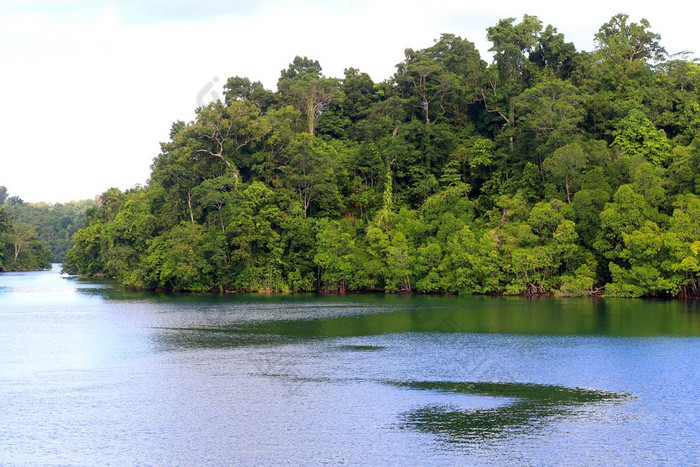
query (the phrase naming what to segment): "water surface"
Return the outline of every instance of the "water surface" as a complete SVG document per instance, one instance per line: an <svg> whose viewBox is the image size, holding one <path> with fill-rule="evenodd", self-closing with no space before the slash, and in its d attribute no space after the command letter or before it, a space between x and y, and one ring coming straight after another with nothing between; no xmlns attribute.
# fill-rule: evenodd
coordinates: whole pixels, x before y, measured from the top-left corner
<svg viewBox="0 0 700 467"><path fill-rule="evenodd" d="M56 271L33 273L0 273L0 465L287 465L432 465L515 464L692 465L700 462L700 307L698 302L484 297L407 297L364 295L337 297L306 295L186 295L127 291L108 283L64 278Z"/></svg>

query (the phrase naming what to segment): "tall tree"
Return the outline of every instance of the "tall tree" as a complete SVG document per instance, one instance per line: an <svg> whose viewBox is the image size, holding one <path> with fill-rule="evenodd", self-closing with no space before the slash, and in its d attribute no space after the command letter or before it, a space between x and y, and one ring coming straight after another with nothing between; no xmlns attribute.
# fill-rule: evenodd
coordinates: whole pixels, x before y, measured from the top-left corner
<svg viewBox="0 0 700 467"><path fill-rule="evenodd" d="M228 105L236 101L240 102L246 100L256 105L264 113L273 105L276 103L276 97L273 92L269 91L258 81L252 82L247 78L235 76L228 79L224 86L224 102Z"/></svg>
<svg viewBox="0 0 700 467"><path fill-rule="evenodd" d="M544 162L545 169L558 179L563 180L568 204L571 203L571 195L572 185L576 179L581 173L587 162L587 157L582 148L578 143L572 143L558 149L548 158Z"/></svg>
<svg viewBox="0 0 700 467"><path fill-rule="evenodd" d="M481 59L479 53L472 42L450 34L443 34L433 46L420 50L406 49L404 62L399 64L394 79L405 97L411 99L414 108L417 109L423 120L427 123L441 116L459 117L466 115L469 105L478 99L485 64Z"/></svg>
<svg viewBox="0 0 700 467"><path fill-rule="evenodd" d="M489 51L494 52L494 62L487 70L481 93L481 98L486 113L492 115L490 122L507 146L507 151L512 158L515 151L514 139L515 129L515 103L513 99L529 86L534 75L533 71L536 66L529 60L527 55L534 49L538 42L538 35L542 28L542 23L536 16L525 15L520 23L514 24L515 18L501 19L498 24L487 29L487 37L493 44Z"/></svg>
<svg viewBox="0 0 700 467"><path fill-rule="evenodd" d="M286 175L292 189L297 192L305 218L307 216L311 204L325 201L332 205L338 195L337 185L335 183L336 154L333 147L312 135L299 134L289 146L285 152L286 162L280 168Z"/></svg>
<svg viewBox="0 0 700 467"><path fill-rule="evenodd" d="M595 36L596 49L594 55L602 76L603 83L618 91L624 91L629 85L629 79L639 79L648 70L651 63L661 60L665 55L665 49L659 44L660 36L650 30L650 24L646 19L642 18L639 23L629 22L629 16L625 14L617 14L608 22L603 25Z"/></svg>
<svg viewBox="0 0 700 467"><path fill-rule="evenodd" d="M540 33L537 44L529 55L529 60L536 64L542 69L545 76L551 76L563 79L569 78L574 70L577 54L576 49L573 43L566 42L563 34L559 33L555 27L549 25Z"/></svg>
<svg viewBox="0 0 700 467"><path fill-rule="evenodd" d="M611 146L619 148L624 153L630 156L642 155L652 163L658 166L667 166L671 157L671 145L664 131L656 128L650 120L639 110L631 110L629 115L620 121L612 134L614 138Z"/></svg>
<svg viewBox="0 0 700 467"><path fill-rule="evenodd" d="M324 77L321 72L321 67L318 61L297 56L286 70L282 70L280 79L278 81L278 91L284 100L290 103L306 116L308 133L313 135L316 127L316 118L329 103L337 92L338 86L338 80Z"/></svg>

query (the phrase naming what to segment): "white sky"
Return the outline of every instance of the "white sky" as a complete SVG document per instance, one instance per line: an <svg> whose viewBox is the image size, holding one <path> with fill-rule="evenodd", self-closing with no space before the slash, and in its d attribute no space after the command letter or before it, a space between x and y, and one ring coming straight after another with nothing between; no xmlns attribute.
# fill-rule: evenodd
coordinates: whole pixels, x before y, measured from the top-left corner
<svg viewBox="0 0 700 467"><path fill-rule="evenodd" d="M580 50L593 50L593 34L616 13L627 13L634 22L646 17L669 53L690 50L700 57L700 36L696 31L700 8L698 2L601 1L561 2L544 1L404 0L378 1L265 0L254 2L239 0L91 0L0 0L0 184L26 201L64 202L95 197L110 187L124 189L147 182L151 163L175 120L193 120L198 94L205 102L220 94L226 78L236 75L260 81L273 91L280 73L298 54L319 60L326 76L342 77L344 68L354 67L370 74L376 83L390 77L405 48L428 48L442 33L452 33L474 42L488 62L486 29L506 17L522 18L523 13L535 15L546 25L551 24Z"/></svg>

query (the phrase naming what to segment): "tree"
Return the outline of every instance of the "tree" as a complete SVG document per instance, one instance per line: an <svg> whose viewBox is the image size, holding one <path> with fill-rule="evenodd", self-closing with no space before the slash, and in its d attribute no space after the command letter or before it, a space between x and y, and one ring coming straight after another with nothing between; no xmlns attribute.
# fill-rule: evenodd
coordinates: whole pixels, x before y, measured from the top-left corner
<svg viewBox="0 0 700 467"><path fill-rule="evenodd" d="M466 225L450 236L447 242L446 254L437 272L441 278L439 283L442 290L463 294L486 293L500 291L501 272L498 263L498 251L493 238L486 232L475 232Z"/></svg>
<svg viewBox="0 0 700 467"><path fill-rule="evenodd" d="M308 133L313 136L316 124L316 118L329 103L337 92L338 84L337 80L323 77L321 73L321 66L317 61L297 56L287 69L282 71L278 84L278 92L298 110L306 115Z"/></svg>
<svg viewBox="0 0 700 467"><path fill-rule="evenodd" d="M641 19L639 23L629 22L629 16L625 14L617 14L608 22L603 25L595 36L595 43L596 49L593 55L596 65L594 69L599 74L599 78L605 89L626 93L633 92L634 81L645 80L648 75L650 62L659 61L665 56L665 49L659 44L660 36L649 30L651 24L645 19Z"/></svg>
<svg viewBox="0 0 700 467"><path fill-rule="evenodd" d="M652 163L658 166L667 166L672 155L671 146L663 130L657 130L651 121L639 110L634 109L630 112L628 116L621 120L612 134L614 138L611 146L615 148L619 148L622 152L630 156L638 155L642 155Z"/></svg>
<svg viewBox="0 0 700 467"><path fill-rule="evenodd" d="M549 24L539 36L538 42L532 51L529 55L529 60L536 64L542 69L545 76L555 76L561 79L565 79L569 78L574 69L577 53L573 43L565 42L564 35L557 32L557 29Z"/></svg>
<svg viewBox="0 0 700 467"><path fill-rule="evenodd" d="M666 244L670 251L670 260L668 266L671 272L678 275L677 280L680 286L680 293L685 296L696 297L700 296L700 198L693 194L686 194L677 197L674 204L675 208L670 221Z"/></svg>
<svg viewBox="0 0 700 467"><path fill-rule="evenodd" d="M426 123L430 123L430 106L435 101L439 101L455 84L453 75L446 73L441 73L443 70L440 64L433 61L424 53L420 54L415 52L411 49L407 49L405 53L407 57L406 62L405 69L400 71L402 80L406 80L419 99L419 104L417 107L421 109Z"/></svg>
<svg viewBox="0 0 700 467"><path fill-rule="evenodd" d="M676 139L678 144L687 145L691 143L700 129L700 104L697 98L697 91L700 87L700 67L697 60L689 58L691 52L681 52L668 57L669 59L655 66L657 77L654 88L651 92L649 107L652 111L654 124L665 131L671 139Z"/></svg>
<svg viewBox="0 0 700 467"><path fill-rule="evenodd" d="M664 264L667 260L669 250L665 247L666 235L653 221L646 221L640 228L629 232L622 232L624 247L621 252L621 258L625 259L629 264L611 262L609 266L612 277L612 282L606 285L606 296L637 297L644 295L653 296L667 294L676 295L680 289L676 281L666 275L664 269Z"/></svg>
<svg viewBox="0 0 700 467"><path fill-rule="evenodd" d="M610 194L601 188L585 188L576 192L572 198L571 205L572 220L576 223L577 231L583 245L592 248L600 227L600 214L605 207L605 204L610 201Z"/></svg>
<svg viewBox="0 0 700 467"><path fill-rule="evenodd" d="M554 78L547 78L531 88L527 89L514 99L517 118L521 129L532 134L534 138L540 168L542 171L542 154L549 154L581 136L581 127L585 112L582 106L583 100L574 86L567 82Z"/></svg>
<svg viewBox="0 0 700 467"><path fill-rule="evenodd" d="M344 70L344 79L339 87L345 98L341 105L343 114L347 116L353 124L367 117L372 107L379 99L379 97L374 83L369 75L354 68L348 68Z"/></svg>
<svg viewBox="0 0 700 467"><path fill-rule="evenodd" d="M551 157L547 158L543 163L545 170L552 174L556 178L564 181L565 190L568 204L571 202L571 194L572 184L581 173L587 162L587 157L579 143L571 143L554 151Z"/></svg>
<svg viewBox="0 0 700 467"><path fill-rule="evenodd" d="M668 176L667 181L670 187L671 192L678 194L693 192L699 193L700 181L700 140L696 140L688 146L677 146L673 148L672 160L668 168Z"/></svg>
<svg viewBox="0 0 700 467"><path fill-rule="evenodd" d="M153 286L175 290L199 291L211 289L213 285L208 278L211 266L202 255L204 232L201 226L188 222L184 222L165 232L151 242L144 263L146 282Z"/></svg>
<svg viewBox="0 0 700 467"><path fill-rule="evenodd" d="M260 140L270 129L266 122L259 118L260 110L248 100L234 101L226 106L218 101L210 104L199 111L195 124L187 128L189 138L196 140L195 145L192 149L193 155L205 162L210 159L218 160L224 163L236 179L240 177L239 171L234 162L244 148Z"/></svg>
<svg viewBox="0 0 700 467"><path fill-rule="evenodd" d="M334 291L344 294L353 280L354 272L357 266L354 262L356 251L353 226L346 220L329 222L317 235L317 252L313 260L321 269L321 282L325 291Z"/></svg>
<svg viewBox="0 0 700 467"><path fill-rule="evenodd" d="M36 232L32 231L28 226L18 222L12 222L12 238L14 249L13 261L16 263L19 255L25 248L29 246L36 237Z"/></svg>
<svg viewBox="0 0 700 467"><path fill-rule="evenodd" d="M196 202L206 211L213 209L213 213L216 218L216 222L220 226L222 233L225 233L225 212L230 205L235 202L236 178L229 172L215 178L205 180L193 189L192 194Z"/></svg>
<svg viewBox="0 0 700 467"><path fill-rule="evenodd" d="M4 241L5 233L11 229L11 221L10 217L7 213L5 207L0 204L0 270L4 269L3 268L3 255L2 253L5 249L5 245ZM5 187L0 187L0 195L3 195L1 190Z"/></svg>
<svg viewBox="0 0 700 467"><path fill-rule="evenodd" d="M663 186L664 182L662 177L663 169L655 166L648 162L644 161L633 170L632 185L635 191L643 196L646 202L651 206L658 209L662 207L663 203L668 200L665 190Z"/></svg>
<svg viewBox="0 0 700 467"><path fill-rule="evenodd" d="M635 192L631 185L626 184L621 186L615 194L612 203L606 203L604 210L600 213L601 227L598 237L594 243L594 247L608 259L615 259L620 258L623 249L624 235L629 233L639 228L648 220L658 214L646 201L643 196Z"/></svg>
<svg viewBox="0 0 700 467"><path fill-rule="evenodd" d="M307 216L309 208L313 202L320 202L324 197L328 197L331 205L337 194L337 186L334 182L334 169L335 163L334 158L335 152L333 147L312 135L299 134L285 151L286 163L280 168L286 175L292 187L298 194L305 218Z"/></svg>
<svg viewBox="0 0 700 467"><path fill-rule="evenodd" d="M283 215L278 206L275 193L262 183L257 181L251 183L240 193L226 227L226 243L222 248L229 256L227 269L229 274L225 279L225 287L232 287L232 290L255 291L274 291L287 290L283 281L284 247L280 233Z"/></svg>
<svg viewBox="0 0 700 467"><path fill-rule="evenodd" d="M134 266L139 264L149 245L149 241L157 230L155 217L150 213L146 190L138 190L126 193L126 199L112 220L104 225L102 231L104 248L101 256L104 263L104 273L115 278L125 285L142 288L145 284L142 269Z"/></svg>
<svg viewBox="0 0 700 467"><path fill-rule="evenodd" d="M531 63L526 56L538 44L538 35L542 28L542 23L536 16L525 15L520 23L514 24L515 18L501 19L498 24L487 29L487 37L493 44L489 51L494 52L494 63L488 70L486 84L482 90L482 98L487 112L497 114L505 125L512 126L515 121L514 105L512 99L528 87L531 73Z"/></svg>
<svg viewBox="0 0 700 467"><path fill-rule="evenodd" d="M252 82L247 78L235 76L228 79L224 86L224 100L225 104L230 106L234 102L240 102L247 101L252 103L258 107L263 114L275 103L276 97L272 92L265 89L261 82L258 81Z"/></svg>
<svg viewBox="0 0 700 467"><path fill-rule="evenodd" d="M102 275L106 275L106 269L103 256L106 249L103 242L104 236L104 225L100 220L92 222L78 231L74 237L74 246L67 252L65 261L62 266L63 272L74 275L97 276Z"/></svg>
<svg viewBox="0 0 700 467"><path fill-rule="evenodd" d="M501 19L498 24L487 29L487 37L493 44L489 50L494 52L494 59L500 79L512 86L522 81L528 71L528 60L525 54L530 52L537 46L539 41L538 36L542 29L542 23L536 16L525 15L520 23L514 24L515 18Z"/></svg>
<svg viewBox="0 0 700 467"><path fill-rule="evenodd" d="M392 78L375 84L368 74L347 67L341 81L323 76L319 62L299 55L282 71L274 93L248 78L234 76L226 81L223 101L199 107L192 122L175 122L155 161L147 186L124 191L109 189L85 215L86 221L66 259L66 271L115 277L120 283L136 287L230 291L325 291L382 290L386 292L547 294L572 295L599 294L606 283L609 295L698 295L700 268L697 203L700 181L699 67L685 55L665 59L659 40L645 20L633 24L626 15L616 15L598 31L594 52L579 52L555 29L526 14L521 20L505 18L487 30L494 62L487 66L472 42L447 33L425 48L407 49ZM51 208L25 203L0 191L0 241L2 266L8 267L15 255L10 224L3 228L2 211L37 233L37 239L16 254L19 268L42 255L39 241L60 223L60 235L68 239L74 217L62 209L54 209L52 223L35 221Z"/></svg>
<svg viewBox="0 0 700 467"><path fill-rule="evenodd" d="M478 99L482 77L485 65L473 43L450 34L443 34L433 46L421 50L405 49L405 61L399 64L394 78L404 97L411 99L413 107L418 110L426 123L446 115L453 116L460 116L466 113L468 105L474 102Z"/></svg>

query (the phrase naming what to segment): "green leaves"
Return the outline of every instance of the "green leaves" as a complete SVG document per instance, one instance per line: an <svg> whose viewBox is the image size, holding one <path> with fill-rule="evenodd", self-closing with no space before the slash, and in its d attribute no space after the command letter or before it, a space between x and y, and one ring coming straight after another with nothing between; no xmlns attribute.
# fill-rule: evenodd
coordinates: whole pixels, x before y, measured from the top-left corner
<svg viewBox="0 0 700 467"><path fill-rule="evenodd" d="M614 138L611 146L618 148L624 153L630 156L642 155L653 164L657 166L667 166L671 157L671 146L663 130L657 130L649 119L640 111L635 109L631 111L627 117L621 120L612 134Z"/></svg>
<svg viewBox="0 0 700 467"><path fill-rule="evenodd" d="M308 133L313 135L316 127L316 118L330 102L338 90L338 80L324 77L321 73L321 66L317 61L297 56L287 70L282 71L278 84L278 89L284 101L292 105L299 111L306 115Z"/></svg>
<svg viewBox="0 0 700 467"><path fill-rule="evenodd" d="M571 143L558 149L548 158L543 163L544 168L556 179L563 181L567 198L567 202L571 203L571 192L577 179L586 165L588 159L580 144L576 143Z"/></svg>
<svg viewBox="0 0 700 467"><path fill-rule="evenodd" d="M328 291L336 291L344 294L348 288L348 284L352 282L355 270L359 266L354 260L356 249L353 227L349 221L333 221L329 223L317 234L317 251L313 261L322 269L321 278L324 289Z"/></svg>
<svg viewBox="0 0 700 467"><path fill-rule="evenodd" d="M211 289L213 285L210 281L209 275L211 266L202 255L202 251L204 232L201 226L191 223L183 222L154 239L151 243L144 261L146 283L156 287L174 290L201 291Z"/></svg>
<svg viewBox="0 0 700 467"><path fill-rule="evenodd" d="M595 36L596 49L593 55L595 62L594 72L605 89L625 94L637 92L635 88L638 83L647 83L650 76L651 64L662 59L665 55L665 50L659 43L660 36L650 31L650 23L645 19L641 19L639 23L629 22L629 16L625 14L619 14L612 17L610 21L604 24Z"/></svg>
<svg viewBox="0 0 700 467"><path fill-rule="evenodd" d="M108 190L90 216L90 224L78 233L65 265L70 272L111 276L130 286L190 290L283 291L382 291L390 293L528 293L576 296L599 293L606 283L608 296L699 295L700 210L696 197L700 183L700 146L697 141L700 75L696 64L683 58L658 63L664 52L647 22L631 23L626 15L617 15L599 31L593 53L579 52L556 29L527 14L519 21L508 17L487 30L494 63L485 63L471 41L446 33L427 48L407 49L392 78L379 83L355 68L347 68L342 79L325 77L317 60L297 56L282 73L274 92L244 77L231 77L224 86L224 100L199 108L193 121L175 123L155 162L148 187L126 191ZM0 242L7 252L12 244L6 227Z"/></svg>
<svg viewBox="0 0 700 467"><path fill-rule="evenodd" d="M571 83L556 78L548 78L521 93L514 101L519 126L524 130L532 133L540 150L546 154L566 145L581 135L581 128L585 115L585 111L582 106L583 100L578 91Z"/></svg>
<svg viewBox="0 0 700 467"><path fill-rule="evenodd" d="M426 123L450 117L459 119L465 117L466 105L478 96L485 64L481 59L478 51L472 42L450 34L443 34L432 47L421 50L406 49L404 62L399 64L394 79L403 97L409 100L416 116Z"/></svg>

